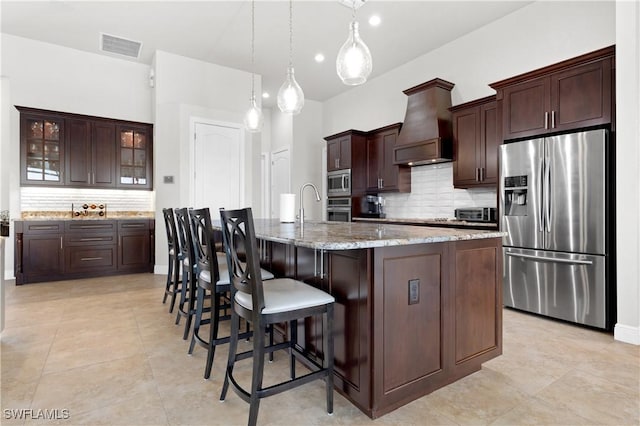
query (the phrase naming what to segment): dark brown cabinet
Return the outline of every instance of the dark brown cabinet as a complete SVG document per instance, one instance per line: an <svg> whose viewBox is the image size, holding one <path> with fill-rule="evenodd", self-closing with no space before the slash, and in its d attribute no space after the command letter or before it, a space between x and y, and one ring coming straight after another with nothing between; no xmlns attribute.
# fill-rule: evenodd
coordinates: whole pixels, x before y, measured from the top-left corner
<svg viewBox="0 0 640 426"><path fill-rule="evenodd" d="M64 222L58 221L31 221L27 222L15 221L15 265L16 283L20 285L19 278L31 282L42 281L62 278L64 271L64 253L63 249L64 227Z"/></svg>
<svg viewBox="0 0 640 426"><path fill-rule="evenodd" d="M327 137L327 153L328 157L327 164L327 170L330 171L347 169L351 169L351 135L345 135L329 140Z"/></svg>
<svg viewBox="0 0 640 426"><path fill-rule="evenodd" d="M349 130L324 138L327 142L327 172L336 170L351 169L351 196L361 196L366 192L367 186L367 133L356 130Z"/></svg>
<svg viewBox="0 0 640 426"><path fill-rule="evenodd" d="M54 186L132 189L153 189L152 162L153 154L153 126L149 124L139 123L37 109L17 106L21 114L21 185L43 185Z"/></svg>
<svg viewBox="0 0 640 426"><path fill-rule="evenodd" d="M120 220L118 223L118 270L122 272L136 272L148 270L150 273L149 265L153 263L151 257L151 251L153 247L153 221L139 220Z"/></svg>
<svg viewBox="0 0 640 426"><path fill-rule="evenodd" d="M396 146L396 142L402 123L395 124L374 130L368 133L367 140L367 191L372 192L410 192L411 186L411 171L409 167L394 164L394 149Z"/></svg>
<svg viewBox="0 0 640 426"><path fill-rule="evenodd" d="M20 167L21 185L42 185L53 186L64 185L65 149L64 142L65 124L64 117L51 112L28 111L21 113L20 120L21 147L20 145L21 160Z"/></svg>
<svg viewBox="0 0 640 426"><path fill-rule="evenodd" d="M491 187L497 185L498 171L498 147L501 143L501 138L499 134L499 123L497 111L497 103L494 95L456 106L451 108L453 124L453 150L454 154L453 171L454 188Z"/></svg>
<svg viewBox="0 0 640 426"><path fill-rule="evenodd" d="M119 125L117 129L118 135L118 152L116 164L117 166L117 187L122 188L152 189L152 148L151 150L152 132L150 126Z"/></svg>
<svg viewBox="0 0 640 426"><path fill-rule="evenodd" d="M504 140L521 138L612 123L613 109L613 89L614 47L609 47L541 69L492 84L491 87L497 90L497 99L501 104L503 121L502 130Z"/></svg>
<svg viewBox="0 0 640 426"><path fill-rule="evenodd" d="M86 186L111 188L115 187L116 181L115 175L116 161L115 124L107 122L69 119L66 123L66 150L67 156L65 185L70 186Z"/></svg>
<svg viewBox="0 0 640 426"><path fill-rule="evenodd" d="M108 220L79 220L58 221L15 221L15 262L16 284L50 281L140 272L153 272L155 240L154 236L155 228L153 219Z"/></svg>
<svg viewBox="0 0 640 426"><path fill-rule="evenodd" d="M81 277L87 274L115 272L117 247L116 242L116 221L110 220L96 221L67 221L65 229L65 274L69 277Z"/></svg>

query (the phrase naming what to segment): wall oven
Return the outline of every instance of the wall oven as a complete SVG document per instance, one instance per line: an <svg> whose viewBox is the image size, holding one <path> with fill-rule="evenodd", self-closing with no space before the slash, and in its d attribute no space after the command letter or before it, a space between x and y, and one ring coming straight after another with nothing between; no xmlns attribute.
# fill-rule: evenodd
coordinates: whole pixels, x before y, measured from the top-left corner
<svg viewBox="0 0 640 426"><path fill-rule="evenodd" d="M328 198L327 203L327 221L351 222L351 198L347 197L342 198Z"/></svg>
<svg viewBox="0 0 640 426"><path fill-rule="evenodd" d="M327 193L329 197L349 197L351 194L351 169L347 169L343 170L332 171L327 173Z"/></svg>

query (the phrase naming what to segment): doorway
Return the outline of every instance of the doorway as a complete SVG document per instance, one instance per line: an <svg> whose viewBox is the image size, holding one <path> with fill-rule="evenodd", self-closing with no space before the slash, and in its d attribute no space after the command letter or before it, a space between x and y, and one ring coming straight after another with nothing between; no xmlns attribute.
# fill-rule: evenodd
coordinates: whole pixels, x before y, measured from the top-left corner
<svg viewBox="0 0 640 426"><path fill-rule="evenodd" d="M240 125L209 122L199 120L194 122L193 192L192 199L196 208L208 207L213 217L219 208L235 209L244 206L244 168L242 159L244 151L243 147L244 137L243 130Z"/></svg>

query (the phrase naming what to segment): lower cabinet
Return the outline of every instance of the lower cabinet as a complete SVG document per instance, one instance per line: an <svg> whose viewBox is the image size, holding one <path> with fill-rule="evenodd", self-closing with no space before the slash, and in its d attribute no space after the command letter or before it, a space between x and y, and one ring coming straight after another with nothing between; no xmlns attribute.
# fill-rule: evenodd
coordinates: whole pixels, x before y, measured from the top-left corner
<svg viewBox="0 0 640 426"><path fill-rule="evenodd" d="M144 219L130 220L25 221L15 221L15 266L16 284L62 280L141 272L153 272L154 260L154 220Z"/></svg>
<svg viewBox="0 0 640 426"><path fill-rule="evenodd" d="M335 299L334 326L334 347L335 389L372 418L378 417L480 369L482 363L502 354L502 255L501 238L333 251L318 250L271 242L261 245L263 267L271 268L276 275L299 279L329 292ZM324 359L322 347L322 317L317 317L298 325L298 337L301 345L320 360ZM281 326L277 332L287 333L286 326Z"/></svg>

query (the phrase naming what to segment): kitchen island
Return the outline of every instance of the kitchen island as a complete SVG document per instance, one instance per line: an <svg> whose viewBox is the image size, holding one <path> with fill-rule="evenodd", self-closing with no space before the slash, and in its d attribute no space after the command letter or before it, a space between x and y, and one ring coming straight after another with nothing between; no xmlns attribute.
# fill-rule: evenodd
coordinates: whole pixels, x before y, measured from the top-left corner
<svg viewBox="0 0 640 426"><path fill-rule="evenodd" d="M328 291L336 298L334 332L336 389L371 418L376 418L480 369L482 363L502 354L502 232L383 224L334 222L280 223L275 220L255 220L255 228L261 254L261 264L279 276L296 278ZM307 350L322 359L322 323L320 317L298 326Z"/></svg>

